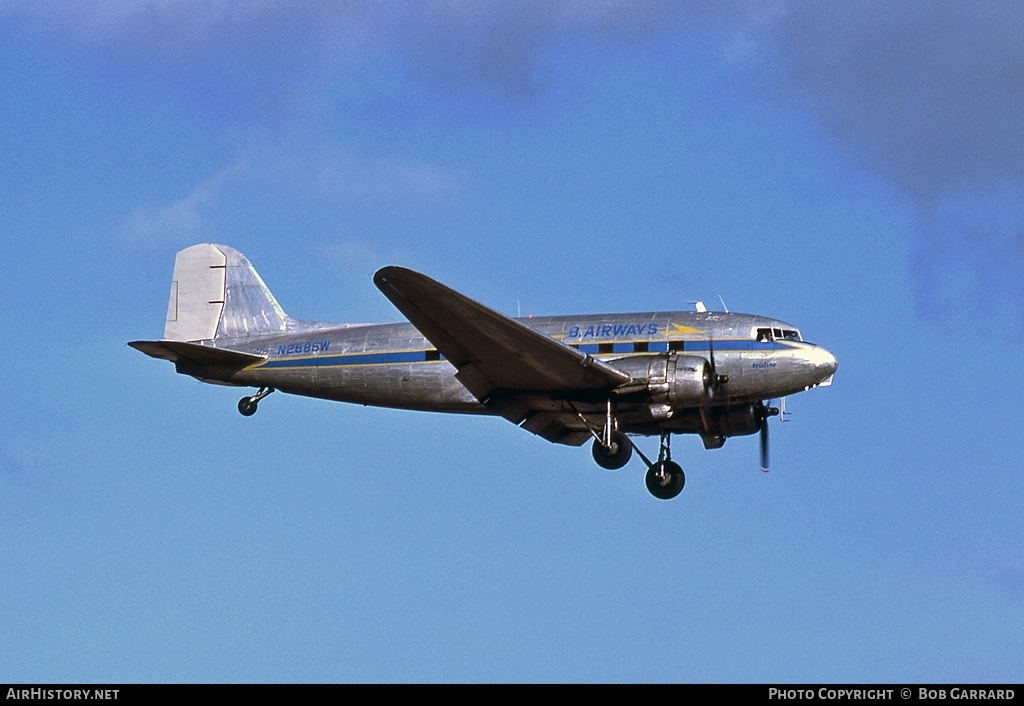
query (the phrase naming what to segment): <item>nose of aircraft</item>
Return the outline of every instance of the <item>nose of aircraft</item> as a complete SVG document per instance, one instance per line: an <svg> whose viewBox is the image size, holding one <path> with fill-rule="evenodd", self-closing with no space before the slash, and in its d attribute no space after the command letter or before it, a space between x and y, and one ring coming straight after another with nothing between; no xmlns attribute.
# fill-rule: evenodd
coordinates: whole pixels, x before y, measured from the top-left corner
<svg viewBox="0 0 1024 706"><path fill-rule="evenodd" d="M834 355L827 350L821 347L815 347L808 351L808 359L814 365L816 374L820 376L821 381L826 380L834 374L838 366L838 363Z"/></svg>

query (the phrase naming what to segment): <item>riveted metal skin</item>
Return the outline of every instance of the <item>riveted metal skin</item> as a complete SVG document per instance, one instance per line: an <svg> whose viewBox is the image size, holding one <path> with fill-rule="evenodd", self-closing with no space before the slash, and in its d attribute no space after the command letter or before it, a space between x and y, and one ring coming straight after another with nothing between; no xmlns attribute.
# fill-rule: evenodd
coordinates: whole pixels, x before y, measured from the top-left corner
<svg viewBox="0 0 1024 706"><path fill-rule="evenodd" d="M373 281L412 323L338 324L295 320L285 314L245 256L228 246L203 244L180 252L176 264L164 340L130 343L146 354L174 362L178 372L212 383L275 389L287 393L359 404L437 412L499 415L553 442L578 445L591 439L590 422L600 427L610 399L614 402L618 430L631 434L696 433L711 447L720 446L719 438L756 433L764 422L755 407L763 401L830 384L838 363L826 349L801 340L796 328L777 319L740 313L675 311L510 318L417 273L393 266L379 271ZM716 377L723 381L709 394L712 352Z"/></svg>

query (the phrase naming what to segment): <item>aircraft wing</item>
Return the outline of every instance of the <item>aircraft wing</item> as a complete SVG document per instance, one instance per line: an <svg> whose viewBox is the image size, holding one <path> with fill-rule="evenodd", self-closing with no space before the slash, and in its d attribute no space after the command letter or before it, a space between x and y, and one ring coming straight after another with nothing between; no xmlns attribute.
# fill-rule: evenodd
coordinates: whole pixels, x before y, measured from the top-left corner
<svg viewBox="0 0 1024 706"><path fill-rule="evenodd" d="M456 377L479 399L487 405L492 398L499 413L518 424L532 411L520 405L497 404L497 398L517 397L516 393L611 389L628 382L629 375L479 303L418 272L395 266L381 268L374 276L374 283L385 295L458 371Z"/></svg>

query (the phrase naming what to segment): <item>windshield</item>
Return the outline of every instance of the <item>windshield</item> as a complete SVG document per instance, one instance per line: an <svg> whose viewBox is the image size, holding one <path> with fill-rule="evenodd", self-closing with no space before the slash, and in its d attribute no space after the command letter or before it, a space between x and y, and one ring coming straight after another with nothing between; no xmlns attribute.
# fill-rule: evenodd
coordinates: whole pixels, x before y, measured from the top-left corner
<svg viewBox="0 0 1024 706"><path fill-rule="evenodd" d="M757 328L755 332L755 340L759 342L767 342L775 340L780 340L803 341L799 331L792 329L773 328L766 327L762 328Z"/></svg>

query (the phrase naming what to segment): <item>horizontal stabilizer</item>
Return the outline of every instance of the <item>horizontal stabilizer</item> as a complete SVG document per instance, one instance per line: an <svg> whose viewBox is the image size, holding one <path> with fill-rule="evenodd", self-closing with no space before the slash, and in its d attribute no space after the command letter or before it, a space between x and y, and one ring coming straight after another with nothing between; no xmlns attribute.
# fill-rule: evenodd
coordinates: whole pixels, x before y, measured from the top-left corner
<svg viewBox="0 0 1024 706"><path fill-rule="evenodd" d="M216 348L186 342L162 340L164 341L135 341L128 343L128 345L152 357L177 363L185 361L201 367L218 367L243 368L266 359L262 356L236 351Z"/></svg>

